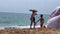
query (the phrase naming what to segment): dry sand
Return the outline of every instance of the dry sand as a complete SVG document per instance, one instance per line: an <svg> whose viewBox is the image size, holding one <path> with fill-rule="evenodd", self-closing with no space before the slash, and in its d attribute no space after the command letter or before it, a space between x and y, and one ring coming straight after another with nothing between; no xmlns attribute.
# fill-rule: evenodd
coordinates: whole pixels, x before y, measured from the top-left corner
<svg viewBox="0 0 60 34"><path fill-rule="evenodd" d="M45 29L41 28L31 29L25 28L27 29L5 29L1 30L0 28L0 34L60 34L60 29L51 28L47 28Z"/></svg>

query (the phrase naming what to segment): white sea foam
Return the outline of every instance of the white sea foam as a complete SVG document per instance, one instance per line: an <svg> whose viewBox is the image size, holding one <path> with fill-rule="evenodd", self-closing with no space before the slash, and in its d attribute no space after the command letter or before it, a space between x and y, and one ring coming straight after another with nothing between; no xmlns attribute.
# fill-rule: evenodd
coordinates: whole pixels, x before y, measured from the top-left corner
<svg viewBox="0 0 60 34"><path fill-rule="evenodd" d="M6 26L4 27L0 27L0 29L16 29L20 28L21 29L26 28L30 28L30 26ZM37 26L35 27L37 28L41 26L39 25ZM33 26L32 27L33 29Z"/></svg>

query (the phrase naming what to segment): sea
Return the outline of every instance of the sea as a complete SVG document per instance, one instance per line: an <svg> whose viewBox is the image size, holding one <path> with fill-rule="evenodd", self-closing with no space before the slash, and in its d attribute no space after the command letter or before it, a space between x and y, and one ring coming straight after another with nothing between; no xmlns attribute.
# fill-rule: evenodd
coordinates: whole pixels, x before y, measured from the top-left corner
<svg viewBox="0 0 60 34"><path fill-rule="evenodd" d="M29 28L30 26L30 18L31 14L21 13L12 13L4 12L0 12L0 28L8 27L12 27L25 28ZM45 23L46 25L49 18L49 14L43 14L44 21L44 25ZM40 18L40 14L37 14L36 17L36 21ZM37 23L36 24L36 28L38 26L39 27L40 26L40 22L39 22ZM32 26L33 28L33 25Z"/></svg>

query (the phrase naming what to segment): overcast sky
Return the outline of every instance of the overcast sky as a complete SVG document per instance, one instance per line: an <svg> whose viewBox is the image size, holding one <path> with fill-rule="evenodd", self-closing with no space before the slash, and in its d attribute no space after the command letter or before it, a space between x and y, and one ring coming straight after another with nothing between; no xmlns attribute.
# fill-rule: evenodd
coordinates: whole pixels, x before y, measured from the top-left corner
<svg viewBox="0 0 60 34"><path fill-rule="evenodd" d="M30 9L36 9L38 11L39 15L40 13L49 14L51 13L53 9L59 6L60 6L60 0L0 0L0 12L7 12L20 13L30 13L29 10Z"/></svg>

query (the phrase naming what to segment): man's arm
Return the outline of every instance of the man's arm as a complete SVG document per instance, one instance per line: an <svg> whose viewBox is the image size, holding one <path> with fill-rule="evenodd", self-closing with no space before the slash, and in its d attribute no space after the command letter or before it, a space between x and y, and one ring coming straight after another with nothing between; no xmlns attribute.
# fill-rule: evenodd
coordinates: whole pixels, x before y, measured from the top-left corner
<svg viewBox="0 0 60 34"><path fill-rule="evenodd" d="M44 20L43 18L43 22L44 24Z"/></svg>
<svg viewBox="0 0 60 34"><path fill-rule="evenodd" d="M35 22L37 23L40 19L39 19Z"/></svg>

